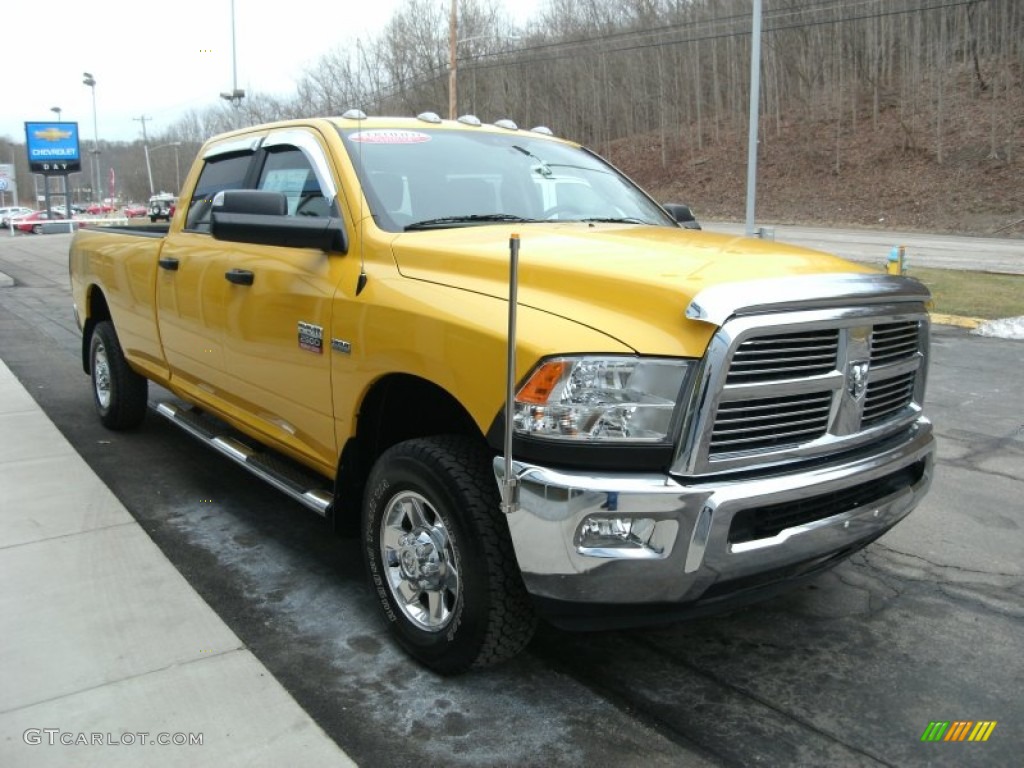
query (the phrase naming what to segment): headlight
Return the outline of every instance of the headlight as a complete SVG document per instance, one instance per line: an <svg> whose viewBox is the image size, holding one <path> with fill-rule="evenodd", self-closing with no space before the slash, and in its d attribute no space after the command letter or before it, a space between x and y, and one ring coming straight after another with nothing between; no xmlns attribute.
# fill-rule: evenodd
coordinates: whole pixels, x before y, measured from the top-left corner
<svg viewBox="0 0 1024 768"><path fill-rule="evenodd" d="M579 441L662 442L668 440L677 401L693 361L673 359L653 359L632 357L566 357L548 359L536 368L516 395L514 418L515 432L521 435Z"/></svg>

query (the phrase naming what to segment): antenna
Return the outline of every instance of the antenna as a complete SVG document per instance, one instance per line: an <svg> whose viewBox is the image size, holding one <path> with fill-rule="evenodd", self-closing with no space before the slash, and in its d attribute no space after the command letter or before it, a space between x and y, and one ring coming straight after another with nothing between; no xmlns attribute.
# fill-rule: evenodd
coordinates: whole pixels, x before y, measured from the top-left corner
<svg viewBox="0 0 1024 768"><path fill-rule="evenodd" d="M365 269L365 247L364 243L365 225L365 213L363 207L365 193L360 189L359 200L359 247L360 271L357 279L356 296L359 296L364 289L368 279ZM363 161L363 152L362 147L364 142L358 141L358 168L360 173L364 172ZM360 125L366 117L365 111L359 110L358 120ZM357 66L362 67L362 59L360 55Z"/></svg>
<svg viewBox="0 0 1024 768"><path fill-rule="evenodd" d="M519 479L514 475L512 450L514 419L516 368L517 304L518 298L518 271L520 242L519 235L514 233L510 236L509 285L506 378L504 449L504 474L501 487L501 509L507 515L515 513L519 505Z"/></svg>

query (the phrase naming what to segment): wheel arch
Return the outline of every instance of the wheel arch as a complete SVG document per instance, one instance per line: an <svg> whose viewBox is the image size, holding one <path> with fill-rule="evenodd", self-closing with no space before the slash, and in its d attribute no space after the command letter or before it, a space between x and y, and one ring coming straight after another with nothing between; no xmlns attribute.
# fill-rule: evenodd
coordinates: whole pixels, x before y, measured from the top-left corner
<svg viewBox="0 0 1024 768"><path fill-rule="evenodd" d="M414 375L394 373L380 378L368 390L358 409L355 434L347 440L342 450L335 482L335 499L333 521L336 530L347 533L358 530L363 491L371 468L379 456L392 446L410 439L445 434L465 435L479 441L482 447L487 448L485 436L466 408L449 392L435 383Z"/></svg>
<svg viewBox="0 0 1024 768"><path fill-rule="evenodd" d="M100 322L112 319L108 304L102 289L92 284L87 290L85 313L85 321L83 325L82 340L82 360L83 370L87 375L91 375L90 354L91 337L96 325Z"/></svg>

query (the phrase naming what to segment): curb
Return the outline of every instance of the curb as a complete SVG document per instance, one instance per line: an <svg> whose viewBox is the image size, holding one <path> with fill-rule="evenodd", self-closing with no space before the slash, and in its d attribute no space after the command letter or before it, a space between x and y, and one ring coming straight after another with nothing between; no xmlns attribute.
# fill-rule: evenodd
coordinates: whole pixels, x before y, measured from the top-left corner
<svg viewBox="0 0 1024 768"><path fill-rule="evenodd" d="M979 326L987 321L983 318L979 318L931 313L932 322L937 324L954 326L969 329L977 329Z"/></svg>

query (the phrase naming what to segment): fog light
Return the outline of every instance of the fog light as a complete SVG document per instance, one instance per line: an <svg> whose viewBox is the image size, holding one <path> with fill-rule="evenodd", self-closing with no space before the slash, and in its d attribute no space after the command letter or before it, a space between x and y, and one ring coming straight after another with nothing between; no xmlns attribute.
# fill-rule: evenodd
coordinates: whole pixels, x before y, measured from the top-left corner
<svg viewBox="0 0 1024 768"><path fill-rule="evenodd" d="M581 554L599 557L642 558L663 556L663 548L655 546L651 542L656 526L656 520L649 518L618 516L593 516L587 518L581 523L575 538L577 551Z"/></svg>

